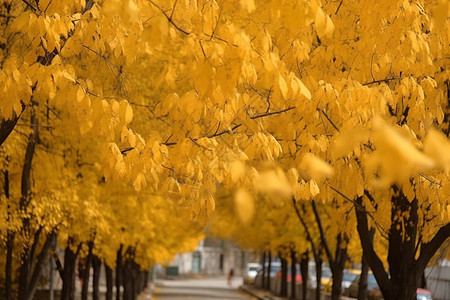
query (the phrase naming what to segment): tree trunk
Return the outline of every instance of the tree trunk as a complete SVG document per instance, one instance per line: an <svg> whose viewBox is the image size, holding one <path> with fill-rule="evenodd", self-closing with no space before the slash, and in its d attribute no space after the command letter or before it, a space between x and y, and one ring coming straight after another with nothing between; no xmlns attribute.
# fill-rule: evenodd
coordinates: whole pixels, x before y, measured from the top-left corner
<svg viewBox="0 0 450 300"><path fill-rule="evenodd" d="M105 298L107 300L112 300L113 296L113 272L111 268L105 263L104 263L106 278L106 288L107 286Z"/></svg>
<svg viewBox="0 0 450 300"><path fill-rule="evenodd" d="M12 279L12 263L13 259L12 255L14 251L14 240L15 236L14 232L8 229L7 231L6 248L5 274L5 294L6 300L13 300ZM9 193L10 188L9 177L9 171L5 169L4 174L4 193L6 198L8 202L7 207L7 222L11 221L10 220L10 216ZM5 161L9 162L9 157L7 156Z"/></svg>
<svg viewBox="0 0 450 300"><path fill-rule="evenodd" d="M116 286L116 300L120 300L121 296L120 289L122 282L122 253L123 245L120 245L120 247L118 251L117 250L116 263L116 276L115 280Z"/></svg>
<svg viewBox="0 0 450 300"><path fill-rule="evenodd" d="M365 258L365 256L363 252L362 258L362 262L361 271L358 288L358 300L367 300L368 295L367 286L367 281L369 269L369 266ZM373 244L373 239L375 231L375 229L371 227L370 232L370 238Z"/></svg>
<svg viewBox="0 0 450 300"><path fill-rule="evenodd" d="M292 299L296 299L296 280L297 272L296 263L297 265L296 256L296 252L293 250L290 251L291 263L291 291L290 298Z"/></svg>
<svg viewBox="0 0 450 300"><path fill-rule="evenodd" d="M34 294L38 285L39 280L41 276L42 272L44 266L48 260L48 258L53 239L56 235L54 232L49 235L48 235L44 244L38 256L35 265L34 263L34 268L31 273L31 278L29 283L28 292L28 300L32 300L34 296Z"/></svg>
<svg viewBox="0 0 450 300"><path fill-rule="evenodd" d="M5 272L5 284L6 300L13 300L12 281L12 261L13 259L12 255L14 250L14 238L15 236L13 232L8 230L7 237L6 247L7 247L6 251L7 251L6 255Z"/></svg>
<svg viewBox="0 0 450 300"><path fill-rule="evenodd" d="M92 259L93 253L92 255L93 245L93 241L88 242L88 254L86 258L85 257L85 262L84 269L81 275L82 275L82 288L81 299L84 300L88 300L88 291L90 279L90 271L92 263Z"/></svg>
<svg viewBox="0 0 450 300"><path fill-rule="evenodd" d="M14 111L12 118L10 119L2 119L0 122L0 147L10 134L16 125L17 122L25 109L25 104L21 103L22 110L21 111L19 115L17 115Z"/></svg>
<svg viewBox="0 0 450 300"><path fill-rule="evenodd" d="M99 257L95 255L94 254L92 262L93 268L93 300L99 300L100 298L99 288L99 284L101 268L101 261Z"/></svg>
<svg viewBox="0 0 450 300"><path fill-rule="evenodd" d="M358 300L367 300L368 295L367 286L368 288L368 283L367 283L369 267L365 259L363 253L362 258L362 263L361 272L359 280L358 291Z"/></svg>
<svg viewBox="0 0 450 300"><path fill-rule="evenodd" d="M127 259L124 264L123 267L123 286L124 290L123 291L123 300L134 300L133 297L133 286L134 286L133 282L133 278L132 261L129 259Z"/></svg>
<svg viewBox="0 0 450 300"><path fill-rule="evenodd" d="M27 213L27 209L31 198L31 175L32 163L38 138L38 121L34 109L33 109L31 114L30 125L33 129L32 133L30 134L25 154L24 164L22 169L21 186L21 195L19 205L20 209L23 213ZM29 220L26 216L22 221L22 230L25 240L25 245L22 252L19 273L19 289L18 300L27 300L29 291L29 286L31 262L32 257L29 241L31 237Z"/></svg>
<svg viewBox="0 0 450 300"><path fill-rule="evenodd" d="M271 266L272 260L271 253L272 252L268 251L268 271L266 282L266 290L270 291L271 289Z"/></svg>
<svg viewBox="0 0 450 300"><path fill-rule="evenodd" d="M266 264L266 251L264 251L262 255L262 274L261 287L262 289L266 289L266 284L265 286L266 280L266 276L267 272L265 264Z"/></svg>
<svg viewBox="0 0 450 300"><path fill-rule="evenodd" d="M281 283L280 296L283 297L287 297L288 288L287 285L287 275L288 269L287 262L285 258L281 258Z"/></svg>
<svg viewBox="0 0 450 300"><path fill-rule="evenodd" d="M74 253L70 247L72 241L69 237L69 240L65 249L64 260L64 267L62 271L62 278L63 284L61 294L61 300L74 300L75 292L75 281L76 261L78 253L81 248L81 244L79 244L77 251Z"/></svg>
<svg viewBox="0 0 450 300"><path fill-rule="evenodd" d="M331 300L339 300L342 292L343 271L345 267L345 263L346 263L348 259L347 248L348 240L344 238L340 232L337 237L335 254L334 259L330 264L332 272L332 287ZM344 247L342 247L342 240L344 240Z"/></svg>
<svg viewBox="0 0 450 300"><path fill-rule="evenodd" d="M382 262L379 258L374 249L370 237L366 212L362 202L362 197L358 197L355 202L355 210L357 218L357 229L359 234L365 257L373 272L385 300L414 300L416 297L416 290L419 285L420 279L428 262L440 247L450 235L450 223L447 224L440 228L434 237L427 243L422 243L421 238L417 238L418 214L418 200L416 199L409 201L399 187L393 186L394 195L391 198L391 226L389 233L388 261L389 265L390 277L388 277ZM365 194L372 202L376 202L367 190ZM416 260L416 249L421 249L419 257Z"/></svg>
<svg viewBox="0 0 450 300"><path fill-rule="evenodd" d="M319 253L316 258L315 256L316 272L316 289L315 298L316 300L320 300L321 298L321 286L322 268L322 262L320 250L319 248Z"/></svg>
<svg viewBox="0 0 450 300"><path fill-rule="evenodd" d="M306 300L307 298L309 275L308 276L309 265L308 267L309 262L309 258L308 251L305 251L301 256L300 264L300 268L302 277L302 300Z"/></svg>

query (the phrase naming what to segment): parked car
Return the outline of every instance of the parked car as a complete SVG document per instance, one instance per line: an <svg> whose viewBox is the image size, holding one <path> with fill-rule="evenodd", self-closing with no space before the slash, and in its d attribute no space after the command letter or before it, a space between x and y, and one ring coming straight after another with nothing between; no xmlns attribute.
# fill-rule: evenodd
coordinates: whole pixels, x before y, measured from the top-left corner
<svg viewBox="0 0 450 300"><path fill-rule="evenodd" d="M368 299L373 300L378 300L383 299L382 295L375 278L373 274L370 273L367 280L368 284ZM350 286L348 290L348 295L353 298L357 298L358 294L359 281L360 276L358 275L354 280ZM418 288L416 292L417 294L417 300L432 300L432 295L431 291L424 289Z"/></svg>
<svg viewBox="0 0 450 300"><path fill-rule="evenodd" d="M261 269L262 269L262 265L258 263L248 263L245 269L243 278L244 284L253 284L255 281L256 276Z"/></svg>
<svg viewBox="0 0 450 300"><path fill-rule="evenodd" d="M322 289L326 286L332 283L332 274L331 269L327 267L323 267L322 269L321 284Z"/></svg>
<svg viewBox="0 0 450 300"><path fill-rule="evenodd" d="M302 283L302 277L299 265L297 265L296 268L296 274L295 279L296 283ZM287 271L287 281L290 282L291 282L292 279L291 266L288 266ZM281 278L281 271L282 270L278 271L276 276L277 278Z"/></svg>
<svg viewBox="0 0 450 300"><path fill-rule="evenodd" d="M372 299L376 298L381 295L381 293L375 278L373 274L369 273L367 279L367 284L368 296ZM357 275L354 279L353 281L348 288L345 294L349 296L349 297L356 298L358 297L358 291L359 287L360 275Z"/></svg>
<svg viewBox="0 0 450 300"><path fill-rule="evenodd" d="M343 273L343 277L341 287L342 285L342 293L345 294L346 290L347 290L358 275L360 274L361 270L355 269L345 269ZM324 293L331 292L332 288L332 280L330 280L324 287L323 291Z"/></svg>
<svg viewBox="0 0 450 300"><path fill-rule="evenodd" d="M432 295L431 291L424 289L418 288L416 292L417 294L417 300L432 300Z"/></svg>

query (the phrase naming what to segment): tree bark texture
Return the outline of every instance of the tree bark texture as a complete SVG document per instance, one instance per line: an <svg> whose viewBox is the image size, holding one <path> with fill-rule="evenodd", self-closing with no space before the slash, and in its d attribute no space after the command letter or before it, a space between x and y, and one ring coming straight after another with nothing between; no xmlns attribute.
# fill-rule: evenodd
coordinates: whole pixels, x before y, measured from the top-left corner
<svg viewBox="0 0 450 300"><path fill-rule="evenodd" d="M309 298L307 298L308 294L308 286L309 276L308 271L309 265L308 267L309 261L309 256L308 251L305 251L301 256L300 264L300 268L302 277L302 299L305 300Z"/></svg>
<svg viewBox="0 0 450 300"><path fill-rule="evenodd" d="M99 300L100 298L99 288L99 284L101 268L101 261L99 257L95 255L93 255L92 263L93 269L93 300Z"/></svg>
<svg viewBox="0 0 450 300"><path fill-rule="evenodd" d="M297 271L296 264L297 266L296 252L293 250L290 251L291 263L291 291L290 298L292 299L296 299L296 281Z"/></svg>
<svg viewBox="0 0 450 300"><path fill-rule="evenodd" d="M116 300L120 300L121 298L121 294L120 290L122 283L122 255L123 245L120 245L120 247L118 251L117 250L116 263L116 273L115 271L116 276L115 280L116 288Z"/></svg>
<svg viewBox="0 0 450 300"><path fill-rule="evenodd" d="M92 253L94 244L91 240L88 244L88 254L84 259L84 268L82 274L82 288L81 299L84 300L88 300L88 290L90 279L90 271L92 264L92 258L93 254Z"/></svg>
<svg viewBox="0 0 450 300"><path fill-rule="evenodd" d="M61 295L61 300L74 300L75 292L75 286L76 266L76 262L79 252L81 248L81 244L79 244L76 252L72 251L71 246L72 241L69 237L68 243L65 249L64 260L64 267L62 271L62 277L63 285Z"/></svg>
<svg viewBox="0 0 450 300"><path fill-rule="evenodd" d="M440 228L432 240L427 243L422 243L420 238L417 237L418 227L418 200L416 199L409 201L400 189L394 186L393 189L391 216L391 226L389 232L388 260L389 266L390 278L385 270L381 261L374 250L369 231L368 226L367 214L362 203L362 197L357 198L356 202L355 210L357 218L357 227L365 257L374 274L384 298L387 300L416 300L416 290L420 283L421 278L427 264L442 244L450 235L450 224L447 224ZM416 249L421 249L419 257L416 260ZM366 190L365 194L372 202L371 196Z"/></svg>
<svg viewBox="0 0 450 300"><path fill-rule="evenodd" d="M287 277L288 267L287 262L285 258L281 258L281 283L280 296L283 297L287 297L288 290L287 283Z"/></svg>
<svg viewBox="0 0 450 300"><path fill-rule="evenodd" d="M106 284L107 288L105 298L107 300L112 300L113 298L113 284L114 286L113 279L113 270L105 263L104 263L106 278Z"/></svg>
<svg viewBox="0 0 450 300"><path fill-rule="evenodd" d="M362 262L361 271L358 288L358 300L367 300L368 294L367 288L368 284L367 282L369 269L369 266L363 252L362 258ZM375 229L371 228L369 232L371 242L373 243L373 239L375 231Z"/></svg>

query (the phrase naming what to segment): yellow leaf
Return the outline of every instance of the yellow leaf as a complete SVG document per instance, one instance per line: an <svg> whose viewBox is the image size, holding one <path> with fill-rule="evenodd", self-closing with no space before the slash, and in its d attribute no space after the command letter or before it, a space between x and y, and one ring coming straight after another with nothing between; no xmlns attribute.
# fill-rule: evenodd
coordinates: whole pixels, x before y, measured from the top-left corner
<svg viewBox="0 0 450 300"><path fill-rule="evenodd" d="M243 224L248 224L252 220L254 212L254 200L250 194L245 190L240 188L236 192L234 197L235 207L236 212L240 220Z"/></svg>
<svg viewBox="0 0 450 300"><path fill-rule="evenodd" d="M327 177L331 177L333 174L333 170L331 166L327 163L321 159L310 153L306 153L308 154L305 154L301 162L300 167L307 172L309 176L315 180L319 180L319 181Z"/></svg>
<svg viewBox="0 0 450 300"><path fill-rule="evenodd" d="M292 188L288 181L287 177L281 169L276 169L274 170L264 171L259 174L255 181L255 188L259 191L265 193L269 193L276 194L282 197L287 197L291 196L292 192Z"/></svg>
<svg viewBox="0 0 450 300"><path fill-rule="evenodd" d="M233 182L237 182L240 179L245 175L245 165L243 162L239 161L234 161L229 164L230 170L231 178Z"/></svg>
<svg viewBox="0 0 450 300"><path fill-rule="evenodd" d="M119 114L120 114L122 120L124 120L125 124L126 124L130 123L133 118L133 112L132 108L127 101L121 101L120 104L120 110Z"/></svg>
<svg viewBox="0 0 450 300"><path fill-rule="evenodd" d="M78 87L77 92L77 101L80 102L84 99L85 95L85 94L82 88L80 87L82 86Z"/></svg>
<svg viewBox="0 0 450 300"><path fill-rule="evenodd" d="M139 173L136 177L133 183L133 185L136 191L140 191L146 184L145 176L141 173Z"/></svg>
<svg viewBox="0 0 450 300"><path fill-rule="evenodd" d="M288 94L289 90L286 82L282 75L280 73L279 78L279 84L280 90L282 94L284 99L288 99Z"/></svg>
<svg viewBox="0 0 450 300"><path fill-rule="evenodd" d="M315 180L311 179L309 183L310 183L310 190L312 197L314 197L320 193L320 189L317 184Z"/></svg>
<svg viewBox="0 0 450 300"><path fill-rule="evenodd" d="M428 133L425 139L424 146L424 153L433 158L439 167L443 168L448 176L450 173L450 142L448 138L443 134L435 129L431 129Z"/></svg>
<svg viewBox="0 0 450 300"><path fill-rule="evenodd" d="M255 8L254 0L240 0L240 4L243 9L247 10L248 13L254 12Z"/></svg>

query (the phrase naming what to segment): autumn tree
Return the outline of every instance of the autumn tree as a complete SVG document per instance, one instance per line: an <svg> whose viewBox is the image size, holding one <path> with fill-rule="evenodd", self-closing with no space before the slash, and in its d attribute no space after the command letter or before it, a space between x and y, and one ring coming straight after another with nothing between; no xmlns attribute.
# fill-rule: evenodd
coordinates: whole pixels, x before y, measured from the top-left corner
<svg viewBox="0 0 450 300"><path fill-rule="evenodd" d="M73 137L80 142L87 136L100 141L95 153L101 153L101 171L106 181L126 181L142 192L145 188L185 209L183 215L186 219L207 220L216 206L214 196L218 186L233 184L242 187L244 203L250 201L262 187L286 186L284 176L296 201L323 201L326 205L340 198L356 211L356 224L365 254L386 299L412 299L425 266L450 233L448 210L449 165L448 34L448 1L420 1L416 3L401 1L364 2L278 1L98 1L33 1L4 1L0 18L0 80L3 84L1 107L0 142L4 142L22 118L30 124L33 111L47 109L61 116L61 126L73 128ZM369 225L381 231L388 240L389 275L368 239ZM267 161L279 176L267 175ZM240 170L248 170L242 182Z"/></svg>

